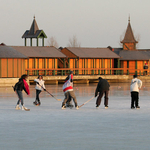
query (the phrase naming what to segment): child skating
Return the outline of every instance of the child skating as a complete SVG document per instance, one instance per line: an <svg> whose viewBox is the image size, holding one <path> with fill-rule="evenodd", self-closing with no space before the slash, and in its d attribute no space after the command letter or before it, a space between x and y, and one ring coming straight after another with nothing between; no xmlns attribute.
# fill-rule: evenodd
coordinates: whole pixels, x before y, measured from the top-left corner
<svg viewBox="0 0 150 150"><path fill-rule="evenodd" d="M22 90L24 90L27 94L28 96L30 94L29 87L26 81L28 77L25 73L24 75L22 75L18 82L15 84L14 89L14 90L18 96L18 99L16 107L15 106L16 110L17 110L21 109L19 106L20 102L21 102L22 107L22 111L23 110L29 111L31 109L27 109L24 105L23 97Z"/></svg>
<svg viewBox="0 0 150 150"><path fill-rule="evenodd" d="M43 81L43 76L39 75L37 79L33 80L36 82L35 90L36 88L36 98L34 102L33 103L34 105L39 106L41 105L41 102L39 98L39 94L43 91L42 90L46 91L44 83L46 81Z"/></svg>

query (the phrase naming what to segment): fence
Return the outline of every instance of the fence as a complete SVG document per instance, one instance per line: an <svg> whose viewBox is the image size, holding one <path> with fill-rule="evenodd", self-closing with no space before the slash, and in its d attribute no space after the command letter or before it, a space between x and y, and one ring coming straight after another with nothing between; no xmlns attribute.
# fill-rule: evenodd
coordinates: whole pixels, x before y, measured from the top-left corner
<svg viewBox="0 0 150 150"><path fill-rule="evenodd" d="M61 75L61 76L69 74L69 73L71 69L74 73L74 75L134 75L132 74L141 75L149 75L150 72L149 69L130 69L126 68L128 69L120 68L59 68L57 69L26 69L26 74L29 76L36 76L40 75L47 76L52 76Z"/></svg>

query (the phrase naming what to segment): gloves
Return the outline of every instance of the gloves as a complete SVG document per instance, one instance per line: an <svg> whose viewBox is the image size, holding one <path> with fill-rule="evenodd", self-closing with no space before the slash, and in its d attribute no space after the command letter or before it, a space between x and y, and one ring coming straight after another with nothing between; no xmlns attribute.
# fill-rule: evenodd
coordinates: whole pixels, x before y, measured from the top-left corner
<svg viewBox="0 0 150 150"><path fill-rule="evenodd" d="M98 93L98 92L96 90L95 95L96 98Z"/></svg>
<svg viewBox="0 0 150 150"><path fill-rule="evenodd" d="M43 90L46 91L46 89Z"/></svg>

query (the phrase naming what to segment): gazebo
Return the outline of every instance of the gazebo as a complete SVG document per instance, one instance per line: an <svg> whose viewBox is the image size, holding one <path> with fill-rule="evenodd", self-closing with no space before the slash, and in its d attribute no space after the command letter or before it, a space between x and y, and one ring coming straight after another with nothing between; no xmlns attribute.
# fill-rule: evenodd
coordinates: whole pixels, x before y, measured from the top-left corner
<svg viewBox="0 0 150 150"><path fill-rule="evenodd" d="M35 19L35 15L33 21L33 22L31 26L30 30L26 30L22 37L23 38L25 39L25 46L27 46L27 38L31 39L30 40L30 46L32 46L32 39L35 38L37 40L36 45L37 46L39 46L39 41L38 41L40 37L42 40L42 46L44 46L44 38L48 38L47 37L43 30L39 30L37 23Z"/></svg>

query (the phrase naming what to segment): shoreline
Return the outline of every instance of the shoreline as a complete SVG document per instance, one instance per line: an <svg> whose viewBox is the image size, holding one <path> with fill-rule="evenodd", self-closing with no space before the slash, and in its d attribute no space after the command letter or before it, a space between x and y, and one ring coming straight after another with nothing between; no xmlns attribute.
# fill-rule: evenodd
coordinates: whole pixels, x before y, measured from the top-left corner
<svg viewBox="0 0 150 150"><path fill-rule="evenodd" d="M74 84L83 84L98 83L98 77L101 77L107 80L108 80L109 83L130 83L133 77L132 75L81 75L83 76L79 75L74 75ZM45 84L48 85L54 85L63 84L66 77L67 76L43 76L44 81L45 79ZM4 87L8 86L7 87L15 85L16 81L17 83L19 78L0 78L0 87ZM139 79L143 81L141 82L150 82L150 76L138 76ZM33 80L37 78L37 76L29 76L28 79L28 83L32 85L33 84L35 84Z"/></svg>

